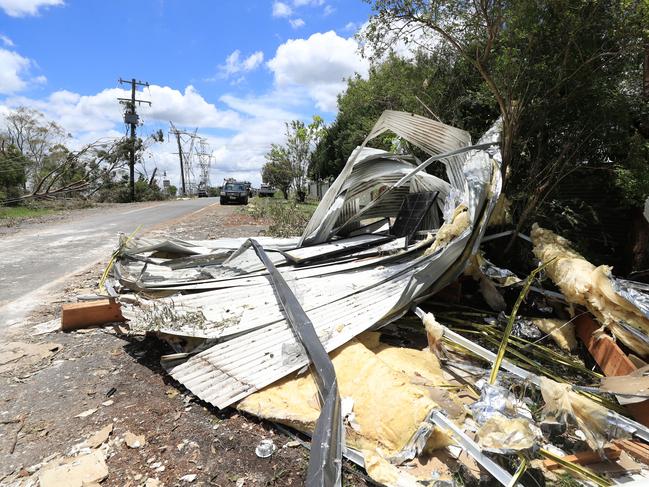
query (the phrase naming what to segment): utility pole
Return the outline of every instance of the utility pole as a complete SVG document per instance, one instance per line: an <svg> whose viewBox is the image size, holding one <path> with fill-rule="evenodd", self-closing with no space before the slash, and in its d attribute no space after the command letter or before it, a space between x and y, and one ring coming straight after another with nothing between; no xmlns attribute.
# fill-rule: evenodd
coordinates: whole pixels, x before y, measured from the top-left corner
<svg viewBox="0 0 649 487"><path fill-rule="evenodd" d="M130 192L130 198L131 202L135 201L135 188L134 173L136 146L136 128L139 122L139 117L136 111L136 104L148 103L150 107L151 101L136 99L136 86L149 86L148 82L137 81L133 77L130 81L119 78L119 84L131 84L131 98L118 98L119 102L126 106L126 111L124 116L124 120L126 124L130 125L130 131L131 147L129 157L129 170Z"/></svg>
<svg viewBox="0 0 649 487"><path fill-rule="evenodd" d="M170 133L175 134L177 140L179 160L180 164L181 178L181 188L183 197L186 193L186 188L184 170L184 166L182 150L181 139L180 137L182 132L177 130L173 123L174 122L170 122L172 128Z"/></svg>

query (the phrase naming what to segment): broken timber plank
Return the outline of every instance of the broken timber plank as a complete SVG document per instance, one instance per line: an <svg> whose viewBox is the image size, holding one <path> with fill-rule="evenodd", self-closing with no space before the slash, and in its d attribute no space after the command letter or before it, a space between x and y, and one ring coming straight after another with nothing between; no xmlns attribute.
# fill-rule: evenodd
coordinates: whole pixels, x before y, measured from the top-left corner
<svg viewBox="0 0 649 487"><path fill-rule="evenodd" d="M606 376L617 376L628 375L638 369L635 365L613 340L605 337L597 340L592 334L600 327L589 314L585 314L578 317L575 321L577 334L584 343L595 360ZM645 401L624 405L636 420L646 426L649 426L649 399Z"/></svg>
<svg viewBox="0 0 649 487"><path fill-rule="evenodd" d="M625 439L618 439L613 441L613 445L625 451L637 460L645 464L649 464L649 448L646 444L639 442L631 440Z"/></svg>
<svg viewBox="0 0 649 487"><path fill-rule="evenodd" d="M604 461L599 452L590 450L588 451L583 451L562 457L563 460L582 465L588 465ZM621 456L621 446L617 445L610 445L603 450L607 461L615 461ZM562 465L551 459L545 459L543 462L544 467L550 470L555 470L563 467Z"/></svg>
<svg viewBox="0 0 649 487"><path fill-rule="evenodd" d="M120 304L113 299L100 299L100 300L63 304L62 308L61 323L61 330L67 331L105 324L113 322L122 322L126 319L122 316Z"/></svg>

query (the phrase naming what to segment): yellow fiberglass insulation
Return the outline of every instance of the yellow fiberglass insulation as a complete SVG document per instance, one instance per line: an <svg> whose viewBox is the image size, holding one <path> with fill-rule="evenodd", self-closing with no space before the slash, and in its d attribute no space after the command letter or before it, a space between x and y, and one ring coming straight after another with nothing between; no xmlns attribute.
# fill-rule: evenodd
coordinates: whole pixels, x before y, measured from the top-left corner
<svg viewBox="0 0 649 487"><path fill-rule="evenodd" d="M495 226L507 225L512 223L511 206L512 204L510 200L506 197L504 193L501 193L499 197L493 210L488 223L488 227Z"/></svg>
<svg viewBox="0 0 649 487"><path fill-rule="evenodd" d="M462 204L455 209L450 222L445 222L438 230L434 241L430 247L426 250L425 255L429 255L435 252L437 249L445 247L449 243L460 235L469 227L470 223L468 208Z"/></svg>
<svg viewBox="0 0 649 487"><path fill-rule="evenodd" d="M623 322L636 328L644 334L649 335L649 321L638 308L614 292L611 281L611 268L607 266L596 267L571 248L570 242L549 230L544 229L535 224L532 230L533 252L540 261L545 263L555 259L546 268L547 274L559 288L569 302L585 306L597 319L601 324L610 329L614 336L635 352L644 357L649 357L649 344L626 330L619 324Z"/></svg>
<svg viewBox="0 0 649 487"><path fill-rule="evenodd" d="M363 452L365 458L376 455L386 460L401 451L425 420L429 412L437 406L426 386L442 383L443 378L437 359L430 351L393 347L378 342L378 333L365 333L330 354L336 373L341 398L353 398L353 426L346 424L345 438L347 445ZM301 376L285 378L247 397L238 404L238 409L260 417L288 425L305 432L312 432L320 412L316 386L310 372ZM427 451L445 447L453 442L444 432L435 428L426 446ZM379 471L382 464L375 458L373 462Z"/></svg>
<svg viewBox="0 0 649 487"><path fill-rule="evenodd" d="M607 409L587 398L580 395L573 391L570 384L559 383L545 377L541 377L541 391L545 405L543 410L546 417L553 418L562 423L573 422L584 432L587 442L592 449L602 449L607 442L610 428L610 420ZM619 428L615 433L621 436L626 436Z"/></svg>
<svg viewBox="0 0 649 487"><path fill-rule="evenodd" d="M549 335L550 337L562 350L570 352L576 348L577 344L574 324L570 322L567 323L563 320L547 318L534 318L530 321L544 333Z"/></svg>
<svg viewBox="0 0 649 487"><path fill-rule="evenodd" d="M470 257L467 262L467 265L464 271L464 275L472 277L474 281L479 283L481 293L487 304L495 311L504 311L506 308L506 303L504 298L490 278L482 271L482 266L485 261L484 255L479 251Z"/></svg>

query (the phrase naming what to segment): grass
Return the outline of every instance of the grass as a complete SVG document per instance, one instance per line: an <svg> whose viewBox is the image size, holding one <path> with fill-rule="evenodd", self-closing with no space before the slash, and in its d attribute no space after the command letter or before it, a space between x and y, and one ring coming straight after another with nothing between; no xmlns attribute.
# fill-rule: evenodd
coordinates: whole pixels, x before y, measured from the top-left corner
<svg viewBox="0 0 649 487"><path fill-rule="evenodd" d="M49 208L29 207L25 206L9 207L0 206L0 226L12 226L19 222L19 221L31 218L40 217L51 213L56 210Z"/></svg>
<svg viewBox="0 0 649 487"><path fill-rule="evenodd" d="M269 228L267 235L275 237L288 237L301 235L317 206L317 202L308 201L304 203L298 203L292 200L286 200L282 198L262 198L256 197L251 199L249 204L241 210L256 219L268 222Z"/></svg>
<svg viewBox="0 0 649 487"><path fill-rule="evenodd" d="M43 201L31 201L21 205L15 206L4 206L0 205L0 226L7 227L13 226L24 220L41 217L62 211L76 209L92 207L92 203L85 200L77 199L64 199L66 200Z"/></svg>

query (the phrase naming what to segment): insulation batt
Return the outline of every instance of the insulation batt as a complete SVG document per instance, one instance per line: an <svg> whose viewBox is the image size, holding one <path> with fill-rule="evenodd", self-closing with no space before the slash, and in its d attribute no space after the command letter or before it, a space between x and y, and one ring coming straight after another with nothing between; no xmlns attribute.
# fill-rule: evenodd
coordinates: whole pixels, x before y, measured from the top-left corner
<svg viewBox="0 0 649 487"><path fill-rule="evenodd" d="M507 225L512 223L511 206L511 202L504 193L499 196L498 200L489 220L488 226L498 226Z"/></svg>
<svg viewBox="0 0 649 487"><path fill-rule="evenodd" d="M427 313L424 315L423 322L427 337L428 345L431 352L433 352L438 359L446 359L446 351L443 344L444 327L438 323L432 313Z"/></svg>
<svg viewBox="0 0 649 487"><path fill-rule="evenodd" d="M563 350L569 352L575 349L577 346L575 331L575 327L573 323L567 323L563 320L546 318L534 318L530 321L544 333L549 335L552 340Z"/></svg>
<svg viewBox="0 0 649 487"><path fill-rule="evenodd" d="M470 257L465 268L464 274L473 278L473 280L479 283L481 293L486 302L493 311L505 311L506 307L506 303L502 295L491 280L482 270L482 264L484 261L484 257L480 251Z"/></svg>
<svg viewBox="0 0 649 487"><path fill-rule="evenodd" d="M649 321L638 308L615 292L611 283L611 268L605 265L596 267L571 248L571 244L568 240L534 224L531 233L534 254L543 263L556 259L546 267L547 274L559 288L569 302L585 306L601 324L610 329L614 336L639 355L645 357L649 357L649 343L633 335L620 326L620 321L636 328L644 334L649 336Z"/></svg>
<svg viewBox="0 0 649 487"><path fill-rule="evenodd" d="M453 240L462 234L470 225L470 220L467 206L462 204L455 209L450 222L446 222L439 228L434 242L426 251L424 255L431 255L437 250L444 247Z"/></svg>
<svg viewBox="0 0 649 487"><path fill-rule="evenodd" d="M438 359L428 350L418 350L389 346L378 341L379 333L366 332L330 354L335 369L341 397L351 397L353 401L354 426L347 424L345 430L346 445L361 451L367 464L368 475L388 485L402 485L397 482L387 481L396 471L386 462L390 457L400 452L424 421L430 411L438 406L431 396L427 386L433 386L444 382ZM270 386L247 397L238 404L239 409L262 418L288 425L305 432L312 432L320 411L316 386L310 372L300 376L287 377ZM425 452L441 448L453 443L446 433L438 429L434 429L426 445Z"/></svg>
<svg viewBox="0 0 649 487"><path fill-rule="evenodd" d="M611 427L607 409L591 400L576 393L571 389L571 385L559 383L545 377L541 377L541 391L545 405L543 410L546 416L564 424L569 423L575 423L584 432L587 442L592 449L602 450L608 439ZM624 436L623 431L615 430L616 436Z"/></svg>

